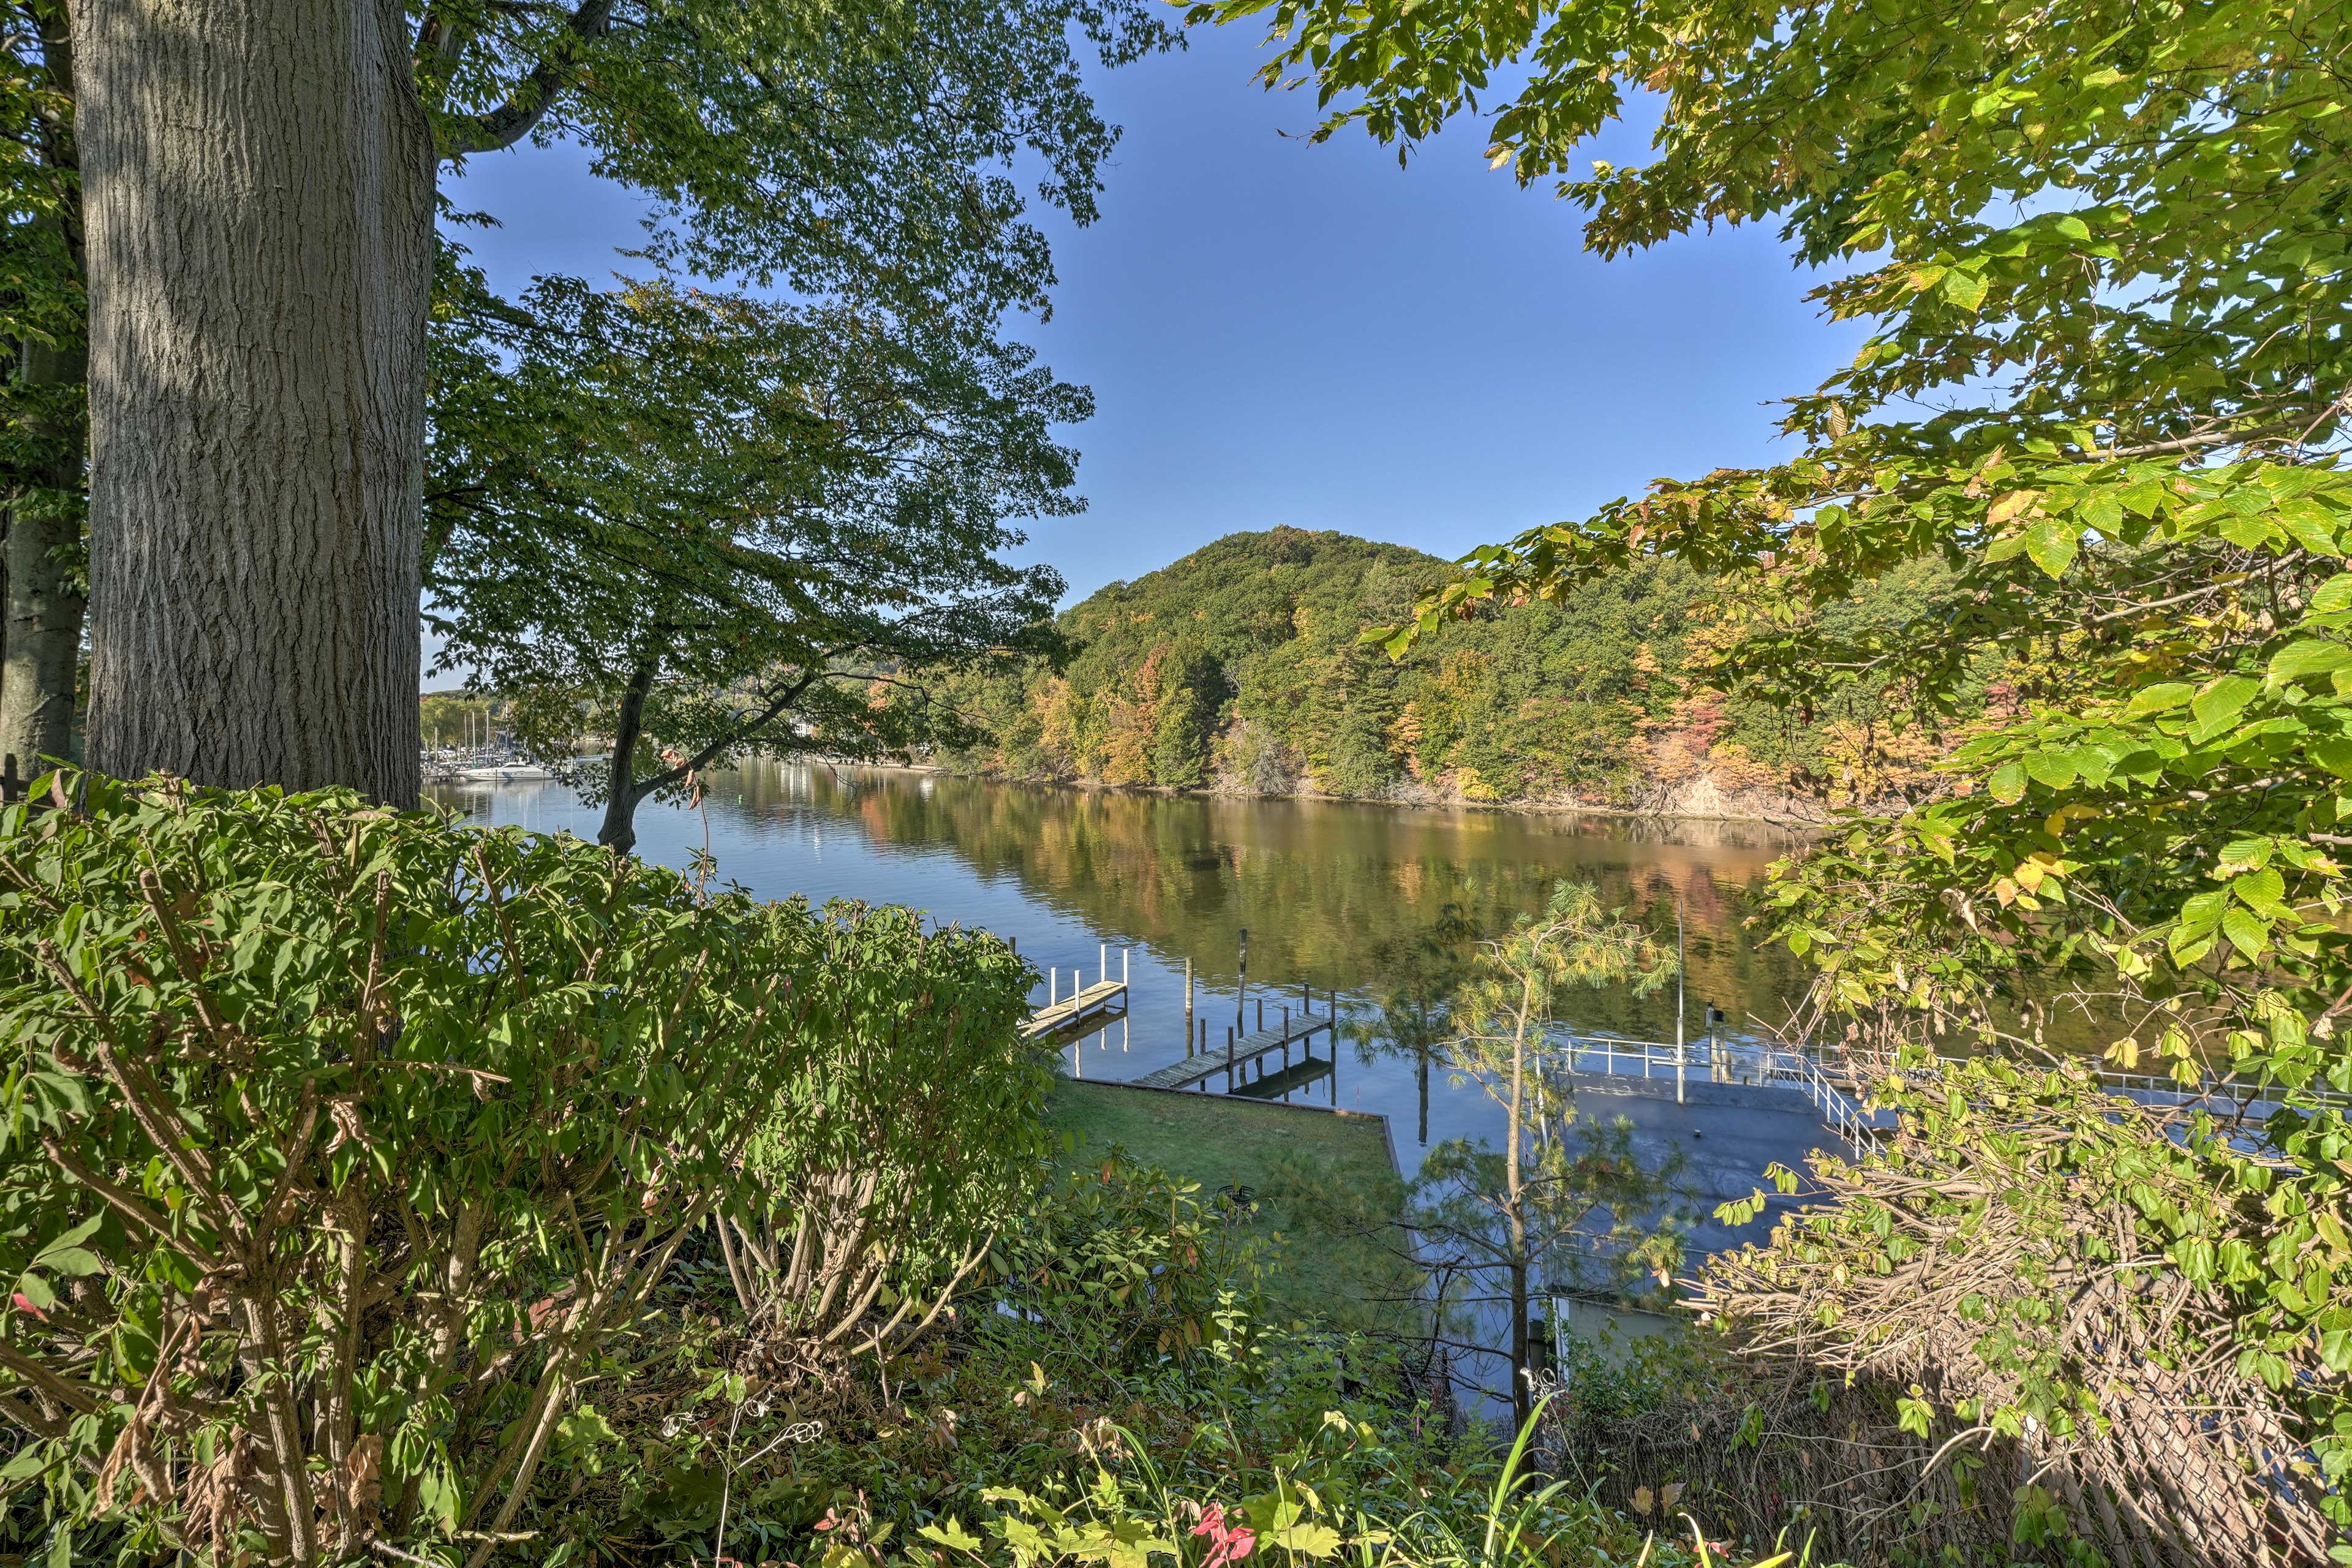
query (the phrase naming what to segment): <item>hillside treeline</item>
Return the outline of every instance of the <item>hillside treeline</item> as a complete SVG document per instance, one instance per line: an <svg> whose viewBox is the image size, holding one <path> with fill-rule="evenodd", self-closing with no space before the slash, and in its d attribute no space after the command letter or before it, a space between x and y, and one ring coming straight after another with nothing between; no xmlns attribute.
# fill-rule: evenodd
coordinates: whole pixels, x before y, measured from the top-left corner
<svg viewBox="0 0 2352 1568"><path fill-rule="evenodd" d="M1806 816L1850 801L1896 798L1917 787L1950 737L1936 723L1895 723L1896 693L1864 679L1816 707L1709 689L1687 673L1720 626L1720 588L1687 565L1649 562L1574 592L1566 601L1485 609L1426 639L1402 663L1360 640L1364 628L1408 619L1415 596L1451 575L1449 563L1418 551L1329 531L1280 529L1230 535L1136 581L1111 584L1061 615L1058 626L1075 651L1065 664L961 678L950 697L987 738L941 755L950 767L1011 777L1255 794L1547 805ZM1943 585L1942 568L1921 563L1823 612L1858 646L1897 633Z"/></svg>

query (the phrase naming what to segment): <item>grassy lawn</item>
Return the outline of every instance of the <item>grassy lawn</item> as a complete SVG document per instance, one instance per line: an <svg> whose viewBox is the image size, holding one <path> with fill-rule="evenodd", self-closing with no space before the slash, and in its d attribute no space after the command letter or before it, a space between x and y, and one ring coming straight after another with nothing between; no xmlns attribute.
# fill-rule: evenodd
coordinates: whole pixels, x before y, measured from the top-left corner
<svg viewBox="0 0 2352 1568"><path fill-rule="evenodd" d="M1046 1116L1049 1127L1078 1135L1071 1163L1082 1166L1118 1145L1134 1159L1200 1184L1204 1200L1226 1184L1251 1187L1260 1206L1251 1224L1262 1233L1279 1237L1279 1264L1271 1284L1277 1298L1296 1310L1360 1325L1410 1329L1414 1315L1394 1302L1412 1288L1412 1271L1391 1250L1397 1239L1384 1223L1401 1207L1401 1188L1381 1126L1375 1118L1307 1113L1223 1096L1156 1092L1063 1079L1057 1084Z"/></svg>

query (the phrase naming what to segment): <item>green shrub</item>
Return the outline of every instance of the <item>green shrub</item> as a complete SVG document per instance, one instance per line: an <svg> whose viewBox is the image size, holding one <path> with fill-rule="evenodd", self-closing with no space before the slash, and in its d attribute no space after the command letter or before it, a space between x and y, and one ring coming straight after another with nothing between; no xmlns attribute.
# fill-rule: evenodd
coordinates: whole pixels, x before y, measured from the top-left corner
<svg viewBox="0 0 2352 1568"><path fill-rule="evenodd" d="M85 792L78 807L0 812L0 1040L9 1051L0 1112L0 1258L18 1300L0 1329L0 1415L30 1436L8 1479L39 1479L59 1529L105 1515L125 1547L310 1563L394 1542L485 1560L547 1461L590 1444L604 1420L583 1383L612 1334L635 1318L707 1215L756 1214L755 1176L778 1170L811 1121L779 1110L819 1093L843 1058L819 1047L887 981L840 996L845 968L906 934L860 945L868 921L730 896L702 901L679 878L567 838L455 830L438 816L366 810L350 795L228 794L60 776L53 798ZM966 940L950 944L989 997L970 1017L984 1033L1013 981Z"/></svg>
<svg viewBox="0 0 2352 1568"><path fill-rule="evenodd" d="M1052 1076L1047 1053L1019 1032L1034 973L997 938L961 930L925 931L917 911L838 903L796 963L805 1043L749 1154L753 1183L745 1208L728 1215L719 1233L738 1302L761 1336L764 1364L838 1377L852 1351L887 1352L929 1327L1028 1196L1047 1148L1041 1119Z"/></svg>

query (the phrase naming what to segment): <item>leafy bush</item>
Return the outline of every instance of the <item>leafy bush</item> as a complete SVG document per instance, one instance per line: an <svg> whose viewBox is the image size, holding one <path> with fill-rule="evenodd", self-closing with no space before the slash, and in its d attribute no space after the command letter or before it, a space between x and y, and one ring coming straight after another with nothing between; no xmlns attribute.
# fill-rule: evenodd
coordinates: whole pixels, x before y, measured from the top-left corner
<svg viewBox="0 0 2352 1568"><path fill-rule="evenodd" d="M1018 979L978 938L924 939L900 921L728 896L703 901L677 877L565 838L455 830L436 816L366 810L350 795L224 794L60 775L47 808L0 812L0 1036L11 1050L0 1114L0 1265L15 1281L16 1309L0 1326L0 1415L30 1436L8 1474L41 1479L59 1528L110 1514L127 1546L315 1563L375 1543L454 1542L476 1563L491 1554L545 1463L592 1443L604 1419L580 1393L612 1335L638 1316L707 1216L761 1214L757 1186L840 1130L840 1099L887 1087L854 1068L869 1038L841 1027L904 977L876 974L916 950L952 957L941 984L970 988L974 1004L912 988L940 1016L988 1035Z"/></svg>
<svg viewBox="0 0 2352 1568"><path fill-rule="evenodd" d="M1231 1364L1244 1359L1266 1311L1263 1294L1265 1245L1233 1223L1238 1200L1224 1194L1203 1206L1197 1185L1130 1163L1114 1152L1096 1170L1068 1175L1035 1204L1020 1226L1005 1237L996 1259L1005 1312L1043 1331L1039 1352L1049 1360L1132 1373L1205 1352Z"/></svg>
<svg viewBox="0 0 2352 1568"><path fill-rule="evenodd" d="M1029 1193L1045 1148L1040 1118L1052 1075L1044 1052L1019 1034L1033 972L1002 942L979 932L926 930L915 910L835 904L796 957L803 1043L770 1118L750 1148L750 1206L725 1218L719 1234L740 1306L764 1335L763 1362L837 1376L851 1349L885 1350L929 1326Z"/></svg>
<svg viewBox="0 0 2352 1568"><path fill-rule="evenodd" d="M870 1380L824 1393L821 1420L806 1386L795 1391L731 1373L731 1331L711 1327L695 1289L726 1293L724 1279L687 1267L672 1272L662 1316L617 1341L607 1373L628 1389L604 1462L575 1465L568 1491L541 1496L528 1520L541 1563L714 1560L839 1568L940 1568L941 1563L1101 1563L1192 1568L1245 1543L1269 1563L1334 1557L1443 1564L1632 1563L1643 1559L1645 1530L1572 1489L1544 1495L1505 1474L1483 1434L1459 1441L1391 1381L1379 1350L1344 1334L1278 1327L1267 1315L1265 1248L1187 1184L1115 1158L1039 1194L1028 1218L993 1249L1003 1274L940 1316L931 1333ZM1697 1560L1687 1535L1650 1544L1646 1562L1679 1566Z"/></svg>

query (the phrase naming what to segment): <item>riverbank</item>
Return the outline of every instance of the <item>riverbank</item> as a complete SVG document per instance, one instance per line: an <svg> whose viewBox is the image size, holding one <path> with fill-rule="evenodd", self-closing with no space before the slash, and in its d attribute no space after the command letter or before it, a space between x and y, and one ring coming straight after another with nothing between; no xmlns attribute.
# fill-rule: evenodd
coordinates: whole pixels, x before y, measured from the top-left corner
<svg viewBox="0 0 2352 1568"><path fill-rule="evenodd" d="M1625 821L1730 823L1773 828L1796 837L1820 831L1832 820L1832 808L1821 803L1776 792L1721 790L1709 783L1664 794L1653 805L1612 805L1575 798L1547 797L1512 800L1484 800L1425 790L1371 795L1351 795L1301 790L1270 792L1220 785L1194 787L1117 784L1093 779L1027 777L924 763L811 758L834 765L972 781L983 784L1124 796L1252 802L1310 802L1431 811L1460 811L1531 816L1580 816Z"/></svg>

